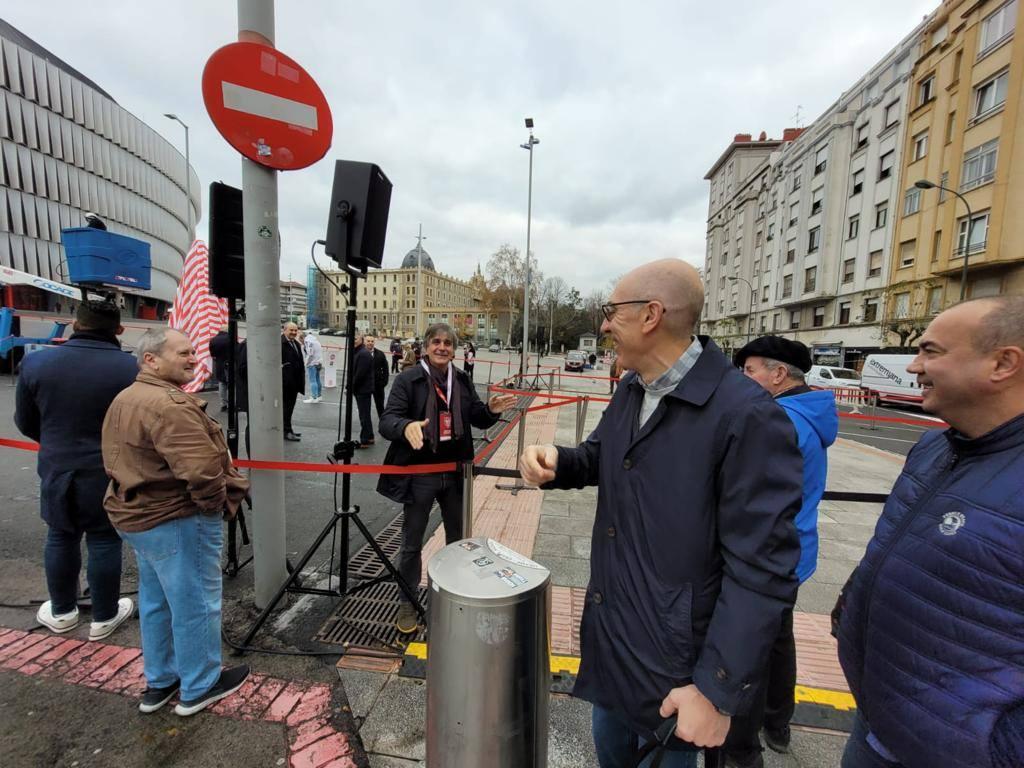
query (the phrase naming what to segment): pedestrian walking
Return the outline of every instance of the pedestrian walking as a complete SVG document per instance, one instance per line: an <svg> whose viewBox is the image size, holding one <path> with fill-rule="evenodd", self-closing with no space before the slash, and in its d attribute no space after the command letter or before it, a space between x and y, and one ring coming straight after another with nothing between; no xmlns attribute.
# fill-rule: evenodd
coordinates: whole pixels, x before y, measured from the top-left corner
<svg viewBox="0 0 1024 768"><path fill-rule="evenodd" d="M591 702L593 735L600 768L633 766L638 748L657 739L655 732L666 717L676 718L675 736L662 763L666 768L694 768L697 748L721 746L733 717L751 709L765 662L785 612L794 605L799 545L793 521L801 505L802 462L793 425L766 391L739 373L709 337L691 335L704 305L699 273L681 260L669 259L648 263L624 275L603 307L602 332L613 339L623 368L629 369L596 429L579 447L529 446L519 461L524 479L530 484L562 489L599 486L591 554L591 570L581 627L581 663L573 695Z"/></svg>
<svg viewBox="0 0 1024 768"><path fill-rule="evenodd" d="M464 370L471 383L473 380L473 374L475 363L475 359L476 351L475 347L471 342L467 342L464 351Z"/></svg>
<svg viewBox="0 0 1024 768"><path fill-rule="evenodd" d="M385 391L390 379L390 372L387 357L382 350L376 348L376 339L372 336L366 336L364 342L372 354L373 380L373 399L379 421L383 414L385 406Z"/></svg>
<svg viewBox="0 0 1024 768"><path fill-rule="evenodd" d="M104 465L111 482L103 503L114 527L135 552L139 575L139 608L146 689L139 705L140 712L151 713L163 707L181 689L175 714L190 716L237 690L249 674L247 665L221 669L221 616L222 582L220 560L223 537L222 519L234 517L250 486L234 467L220 425L205 413L205 401L180 389L192 379L198 362L189 338L179 331L162 328L146 331L137 347L140 371L134 383L115 398L103 422L102 443Z"/></svg>
<svg viewBox="0 0 1024 768"><path fill-rule="evenodd" d="M917 354L907 369L920 386L923 409L943 419L950 427L926 432L911 451L887 501L864 556L845 587L833 616L838 624L839 659L857 705L856 719L842 759L842 768L1020 768L1024 758L1024 556L1024 296L1008 295L964 302L936 316L919 339Z"/></svg>
<svg viewBox="0 0 1024 768"><path fill-rule="evenodd" d="M40 513L47 526L44 563L49 599L38 608L37 621L54 633L67 633L79 625L79 578L82 564L81 543L84 536L88 553L87 578L92 606L89 640L103 640L132 615L135 606L130 598L119 598L122 567L122 543L102 508L108 481L101 451L101 432L104 416L117 394L132 384L139 369L134 356L122 350L117 337L122 333L119 308L111 302L86 301L78 305L71 338L60 346L32 353L23 359L16 389L15 424L25 436L39 443L37 470L40 480Z"/></svg>
<svg viewBox="0 0 1024 768"><path fill-rule="evenodd" d="M305 392L305 368L302 347L297 339L299 329L295 323L289 322L283 326L281 341L282 371L282 401L284 440L299 442L302 433L295 432L292 423L292 418L296 401L299 394Z"/></svg>
<svg viewBox="0 0 1024 768"><path fill-rule="evenodd" d="M303 343L303 349L304 361L310 385L310 396L303 401L305 404L322 402L322 387L323 351L321 343L314 332L311 330L306 333Z"/></svg>
<svg viewBox="0 0 1024 768"><path fill-rule="evenodd" d="M353 395L356 402L360 424L360 437L358 447L363 449L368 448L375 443L371 412L371 404L375 388L374 361L372 350L366 346L365 337L359 333L356 337L355 351L352 362L353 369L352 386Z"/></svg>
<svg viewBox="0 0 1024 768"><path fill-rule="evenodd" d="M416 365L417 359L412 344L408 343L403 345L403 357L400 363L400 373Z"/></svg>
<svg viewBox="0 0 1024 768"><path fill-rule="evenodd" d="M833 393L828 390L813 390L805 383L805 374L813 367L810 352L803 343L776 336L765 336L750 342L735 354L734 361L737 367L766 390L784 410L796 428L798 443L803 460L803 501L795 522L800 541L800 559L795 573L801 585L815 572L818 552L818 506L825 489L827 473L827 450L835 441L838 431L838 417ZM778 753L788 753L791 738L790 723L794 713L797 665L792 608L783 613L780 631L771 649L766 673L753 707L747 715L734 717L726 743L726 755L730 765L739 768L762 768L764 764L759 734L763 727L766 745Z"/></svg>
<svg viewBox="0 0 1024 768"><path fill-rule="evenodd" d="M209 349L213 362L214 369L213 373L218 385L218 392L220 399L220 408L222 412L228 410L228 364L230 353L230 340L227 326L225 326L209 341Z"/></svg>
<svg viewBox="0 0 1024 768"><path fill-rule="evenodd" d="M390 373L399 373L401 368L399 368L403 355L403 351L402 344L398 337L394 337L390 343L390 352L392 360L391 369Z"/></svg>
<svg viewBox="0 0 1024 768"><path fill-rule="evenodd" d="M427 328L424 339L426 351L421 363L401 373L394 383L380 425L380 433L391 441L384 464L403 466L468 461L473 459L472 427L484 430L497 422L499 415L515 403L515 395L495 395L485 404L480 399L467 376L452 363L458 343L456 332L447 324L439 323ZM457 471L443 474L405 475L381 475L377 487L379 493L403 506L402 542L398 560L398 571L411 589L416 590L420 580L423 539L431 509L435 501L439 504L447 543L462 539L462 479ZM401 633L415 632L418 620L417 612L403 597L395 625Z"/></svg>

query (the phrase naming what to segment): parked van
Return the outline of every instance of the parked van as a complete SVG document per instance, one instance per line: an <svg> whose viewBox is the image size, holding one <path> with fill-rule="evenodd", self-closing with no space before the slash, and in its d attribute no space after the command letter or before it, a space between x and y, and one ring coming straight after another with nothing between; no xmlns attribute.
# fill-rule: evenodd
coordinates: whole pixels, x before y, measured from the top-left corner
<svg viewBox="0 0 1024 768"><path fill-rule="evenodd" d="M805 377L806 383L812 387L832 389L859 388L861 384L861 376L856 370L831 366L813 365Z"/></svg>
<svg viewBox="0 0 1024 768"><path fill-rule="evenodd" d="M861 382L862 387L878 394L879 402L897 404L921 405L923 399L916 375L907 372L907 367L913 360L916 355L904 354L880 354L868 356L863 367Z"/></svg>

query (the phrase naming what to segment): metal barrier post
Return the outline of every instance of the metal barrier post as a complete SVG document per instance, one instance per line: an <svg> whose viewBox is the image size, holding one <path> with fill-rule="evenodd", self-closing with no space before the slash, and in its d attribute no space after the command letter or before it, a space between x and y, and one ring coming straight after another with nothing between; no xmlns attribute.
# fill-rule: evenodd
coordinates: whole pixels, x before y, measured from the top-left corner
<svg viewBox="0 0 1024 768"><path fill-rule="evenodd" d="M487 381L488 387L492 382L493 360L488 362L488 376Z"/></svg>
<svg viewBox="0 0 1024 768"><path fill-rule="evenodd" d="M878 431L877 420L878 394L877 392L870 393L871 415L870 425L869 429L872 431Z"/></svg>
<svg viewBox="0 0 1024 768"><path fill-rule="evenodd" d="M553 395L555 371L549 372L548 394L549 398L549 403L552 393Z"/></svg>
<svg viewBox="0 0 1024 768"><path fill-rule="evenodd" d="M520 416L518 427L517 446L517 459L523 454L525 446L525 433L528 408L528 403L524 403ZM517 477L515 483L517 489L524 487L522 477Z"/></svg>
<svg viewBox="0 0 1024 768"><path fill-rule="evenodd" d="M583 436L590 397L588 395L584 395L581 402L581 411L577 428L577 445L583 441Z"/></svg>
<svg viewBox="0 0 1024 768"><path fill-rule="evenodd" d="M463 463L461 469L463 488L462 529L462 538L470 538L473 534L473 492L474 476L473 471L474 465L472 460Z"/></svg>

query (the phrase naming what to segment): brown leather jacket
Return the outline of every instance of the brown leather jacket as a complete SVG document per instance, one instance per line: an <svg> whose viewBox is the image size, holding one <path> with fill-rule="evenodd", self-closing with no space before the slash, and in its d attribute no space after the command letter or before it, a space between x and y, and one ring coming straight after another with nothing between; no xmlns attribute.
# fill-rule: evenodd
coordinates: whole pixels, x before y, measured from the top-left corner
<svg viewBox="0 0 1024 768"><path fill-rule="evenodd" d="M235 515L250 485L233 466L220 425L205 413L206 402L147 372L140 372L134 383L115 398L105 417L102 430L102 448L105 470L111 481L104 499L104 506L113 525L124 532L144 531L173 519L199 514L224 514L228 519Z"/></svg>

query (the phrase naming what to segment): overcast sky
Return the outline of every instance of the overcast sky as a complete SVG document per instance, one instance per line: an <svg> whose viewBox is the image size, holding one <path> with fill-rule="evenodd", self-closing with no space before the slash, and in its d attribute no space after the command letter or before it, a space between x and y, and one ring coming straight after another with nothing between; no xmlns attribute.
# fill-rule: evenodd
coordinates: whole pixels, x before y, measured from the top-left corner
<svg viewBox="0 0 1024 768"><path fill-rule="evenodd" d="M319 82L333 111L333 148L312 168L280 174L281 274L304 282L310 242L325 235L334 159L352 159L379 163L394 185L384 266L397 266L423 224L425 248L444 273L465 278L503 242L525 250L528 157L523 117L535 118L532 247L546 276L559 275L586 294L638 262L674 255L697 265L703 262L708 187L703 177L737 132L780 136L801 105L802 124L809 124L916 25L939 0L869 0L836 4L812 0L712 3L689 0L643 0L629 4L607 0L500 3L475 0L363 2L288 0L277 3L276 46L302 64ZM182 128L161 115L174 111L191 126L191 160L203 183L204 211L197 235L206 237L206 188L215 179L241 186L241 162L207 118L199 86L204 63L214 50L237 39L236 3L220 0L147 2L50 0L6 4L3 18L105 88L117 102L182 147Z"/></svg>

